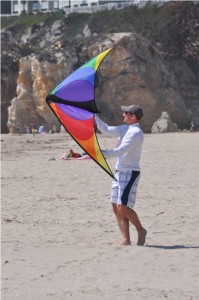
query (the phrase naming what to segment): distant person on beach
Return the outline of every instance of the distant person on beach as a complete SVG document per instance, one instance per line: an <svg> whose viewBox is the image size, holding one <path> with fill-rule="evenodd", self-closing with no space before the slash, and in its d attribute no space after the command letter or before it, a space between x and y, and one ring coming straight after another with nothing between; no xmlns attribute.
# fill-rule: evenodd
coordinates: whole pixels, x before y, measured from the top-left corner
<svg viewBox="0 0 199 300"><path fill-rule="evenodd" d="M68 158L77 158L83 156L81 154L74 152L71 148L67 156L65 157Z"/></svg>
<svg viewBox="0 0 199 300"><path fill-rule="evenodd" d="M52 129L52 133L56 133L57 131L56 125L53 125Z"/></svg>
<svg viewBox="0 0 199 300"><path fill-rule="evenodd" d="M74 160L72 159L81 160L87 160L92 158L86 153L85 152L81 154L78 153L73 151L74 150L70 149L69 152L65 153L58 158L53 158L49 159L50 161L53 160Z"/></svg>
<svg viewBox="0 0 199 300"><path fill-rule="evenodd" d="M39 125L38 133L40 134L44 134L45 132L44 126L42 124L40 127Z"/></svg>
<svg viewBox="0 0 199 300"><path fill-rule="evenodd" d="M139 124L140 119L143 117L143 111L139 105L131 105L129 106L120 106L123 112L124 122L127 125L113 126L109 126L102 121L100 119L96 114L95 119L98 128L102 133L106 133L112 136L119 137L120 139L120 145L116 146L116 148L109 150L102 150L105 158L117 157L115 179L112 183L111 198L112 207L117 219L118 225L122 235L122 240L120 244L125 245L131 245L129 226L129 221L133 224L137 230L138 234L138 240L137 245L142 246L144 245L147 232L143 227L136 212L133 210L136 199L136 192L140 176L140 168L139 164L144 136Z"/></svg>
<svg viewBox="0 0 199 300"><path fill-rule="evenodd" d="M30 123L30 128L31 132L33 135L34 137L36 133L36 124L34 120Z"/></svg>
<svg viewBox="0 0 199 300"><path fill-rule="evenodd" d="M194 123L192 122L194 121L191 121L190 130L190 132L193 132L195 127Z"/></svg>
<svg viewBox="0 0 199 300"><path fill-rule="evenodd" d="M17 124L16 129L16 133L19 134L20 132L20 128L19 124Z"/></svg>
<svg viewBox="0 0 199 300"><path fill-rule="evenodd" d="M25 123L24 130L26 134L29 134L30 133L29 126L26 124Z"/></svg>

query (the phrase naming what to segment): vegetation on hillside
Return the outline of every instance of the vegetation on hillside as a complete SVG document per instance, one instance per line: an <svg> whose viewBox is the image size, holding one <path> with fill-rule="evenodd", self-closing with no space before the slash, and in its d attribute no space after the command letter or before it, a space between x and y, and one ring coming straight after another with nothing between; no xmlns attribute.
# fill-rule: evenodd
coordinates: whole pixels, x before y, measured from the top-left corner
<svg viewBox="0 0 199 300"><path fill-rule="evenodd" d="M52 24L54 21L59 20L63 20L65 16L64 17L64 13L62 10L58 10L60 11L57 11L49 13L43 13L31 14L23 13L19 16L2 17L1 20L1 27L2 29L8 26L14 27L15 25L17 28L21 28L22 31L34 25L36 25L40 23Z"/></svg>

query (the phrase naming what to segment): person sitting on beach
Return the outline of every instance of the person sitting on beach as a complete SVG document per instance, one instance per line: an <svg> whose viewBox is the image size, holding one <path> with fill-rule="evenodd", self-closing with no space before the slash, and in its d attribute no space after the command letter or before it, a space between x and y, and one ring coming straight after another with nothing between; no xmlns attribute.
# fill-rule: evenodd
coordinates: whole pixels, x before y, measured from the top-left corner
<svg viewBox="0 0 199 300"><path fill-rule="evenodd" d="M57 159L59 160L65 160L69 159L82 157L82 155L73 151L71 148L69 151L69 153L64 153L62 156Z"/></svg>
<svg viewBox="0 0 199 300"><path fill-rule="evenodd" d="M71 148L69 152L69 154L65 157L68 158L77 158L83 156L81 154L74 152Z"/></svg>
<svg viewBox="0 0 199 300"><path fill-rule="evenodd" d="M76 159L81 160L90 159L90 156L84 152L83 154L82 152L82 155L76 152L74 152L71 148L69 152L70 153L65 153L61 156L58 158L52 158L48 160L69 160Z"/></svg>

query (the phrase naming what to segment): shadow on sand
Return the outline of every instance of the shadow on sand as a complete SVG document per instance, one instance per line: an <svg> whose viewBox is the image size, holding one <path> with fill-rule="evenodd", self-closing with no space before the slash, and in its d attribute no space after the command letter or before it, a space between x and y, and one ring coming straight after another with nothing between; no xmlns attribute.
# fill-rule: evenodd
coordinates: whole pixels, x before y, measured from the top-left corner
<svg viewBox="0 0 199 300"><path fill-rule="evenodd" d="M145 247L155 248L169 250L184 249L199 249L199 246L192 246L176 245L171 246L157 245L147 245L146 243Z"/></svg>

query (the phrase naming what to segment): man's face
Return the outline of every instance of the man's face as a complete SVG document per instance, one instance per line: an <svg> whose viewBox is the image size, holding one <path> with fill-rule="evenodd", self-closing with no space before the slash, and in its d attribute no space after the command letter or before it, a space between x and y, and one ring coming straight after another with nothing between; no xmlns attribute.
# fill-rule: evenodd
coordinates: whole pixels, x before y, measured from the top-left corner
<svg viewBox="0 0 199 300"><path fill-rule="evenodd" d="M128 112L124 112L123 115L124 119L124 123L128 124L129 125L139 122L138 121L136 117L135 114Z"/></svg>

